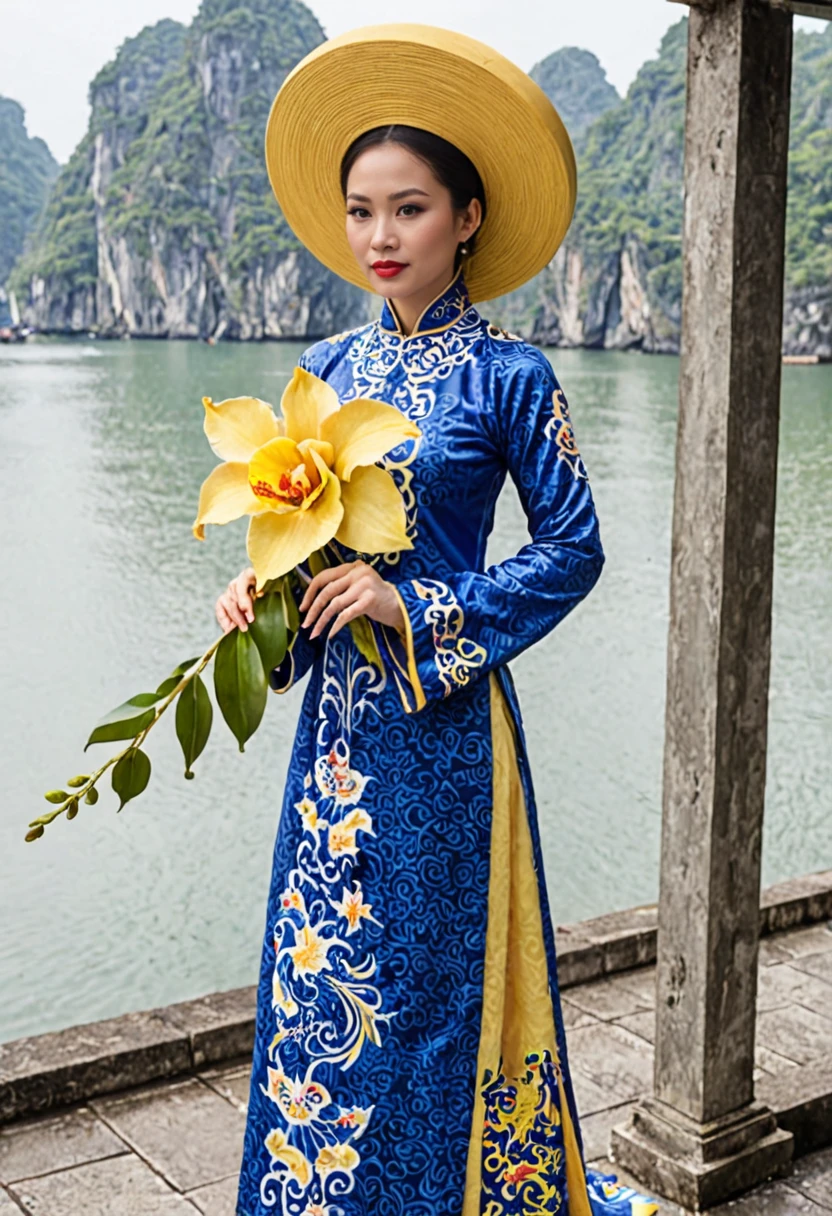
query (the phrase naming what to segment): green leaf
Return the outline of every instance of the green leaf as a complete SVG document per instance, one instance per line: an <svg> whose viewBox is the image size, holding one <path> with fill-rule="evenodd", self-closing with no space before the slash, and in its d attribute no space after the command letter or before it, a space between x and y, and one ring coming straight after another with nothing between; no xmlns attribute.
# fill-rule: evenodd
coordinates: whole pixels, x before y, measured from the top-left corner
<svg viewBox="0 0 832 1216"><path fill-rule="evenodd" d="M356 646L364 658L381 669L382 662L375 635L369 620L366 615L362 615L348 622L351 633Z"/></svg>
<svg viewBox="0 0 832 1216"><path fill-rule="evenodd" d="M328 568L330 564L322 550L318 549L313 551L309 556L307 563L311 572L314 577L323 570Z"/></svg>
<svg viewBox="0 0 832 1216"><path fill-rule="evenodd" d="M84 785L89 779L91 775L80 775L70 779L67 783L70 788L77 788Z"/></svg>
<svg viewBox="0 0 832 1216"><path fill-rule="evenodd" d="M213 717L213 709L207 689L200 676L196 675L192 678L179 695L177 703L175 721L177 736L181 745L185 761L185 777L190 778L192 764L204 749L210 734Z"/></svg>
<svg viewBox="0 0 832 1216"><path fill-rule="evenodd" d="M78 814L78 802L77 798L73 798L66 809L66 819L71 820Z"/></svg>
<svg viewBox="0 0 832 1216"><path fill-rule="evenodd" d="M244 751L244 745L258 727L266 706L268 686L260 654L256 644L248 631L233 629L224 636L216 651L214 667L214 685L218 704L224 719L238 741L240 752Z"/></svg>
<svg viewBox="0 0 832 1216"><path fill-rule="evenodd" d="M25 837L25 841L33 841L43 835L45 829L44 829L43 825L38 825L28 831Z"/></svg>
<svg viewBox="0 0 832 1216"><path fill-rule="evenodd" d="M287 578L284 582L281 590L284 610L284 617L288 631L293 634L297 632L300 627L300 617L296 601L293 594L289 580Z"/></svg>
<svg viewBox="0 0 832 1216"><path fill-rule="evenodd" d="M199 656L182 663L177 666L169 677L166 678L158 687L156 691L160 697L167 697L180 682L183 675L200 660L201 656Z"/></svg>
<svg viewBox="0 0 832 1216"><path fill-rule="evenodd" d="M93 743L117 741L134 738L152 722L156 713L151 707L164 698L157 692L138 694L113 710L100 720L92 732L83 751Z"/></svg>
<svg viewBox="0 0 832 1216"><path fill-rule="evenodd" d="M51 790L44 795L45 799L52 804L57 804L62 803L68 799L70 795L66 791L60 790Z"/></svg>
<svg viewBox="0 0 832 1216"><path fill-rule="evenodd" d="M125 753L114 766L112 773L112 786L120 801L118 812L130 800L143 792L149 781L151 773L150 759L140 748L134 747Z"/></svg>
<svg viewBox="0 0 832 1216"><path fill-rule="evenodd" d="M254 602L254 621L250 623L248 631L252 637L259 651L265 673L269 673L280 664L285 655L287 647L287 633L282 596L278 591L264 596Z"/></svg>
<svg viewBox="0 0 832 1216"><path fill-rule="evenodd" d="M98 789L93 786L86 792L84 801L88 804L93 805L98 802L99 794Z"/></svg>

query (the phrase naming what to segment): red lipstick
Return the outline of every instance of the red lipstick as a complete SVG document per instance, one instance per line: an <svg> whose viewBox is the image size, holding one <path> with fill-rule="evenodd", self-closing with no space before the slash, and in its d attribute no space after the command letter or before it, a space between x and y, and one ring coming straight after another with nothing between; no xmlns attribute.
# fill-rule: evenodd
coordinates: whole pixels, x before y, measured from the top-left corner
<svg viewBox="0 0 832 1216"><path fill-rule="evenodd" d="M390 278L394 277L407 267L408 263L402 263L390 260L380 260L372 263L372 268L381 278Z"/></svg>

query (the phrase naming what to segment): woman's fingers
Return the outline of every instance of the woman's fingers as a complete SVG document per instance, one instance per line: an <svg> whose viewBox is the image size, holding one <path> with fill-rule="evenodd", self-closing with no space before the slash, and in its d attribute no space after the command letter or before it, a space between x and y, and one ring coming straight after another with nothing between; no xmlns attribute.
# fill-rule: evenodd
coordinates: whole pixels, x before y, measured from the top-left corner
<svg viewBox="0 0 832 1216"><path fill-rule="evenodd" d="M303 623L304 627L308 627L313 624L321 611L330 603L333 598L354 584L361 575L363 563L352 563L333 568L329 571L322 571L321 575L330 574L330 577L319 584L319 588L308 601L309 606L306 611ZM313 587L311 582L303 599L306 600ZM300 608L303 609L303 601Z"/></svg>
<svg viewBox="0 0 832 1216"><path fill-rule="evenodd" d="M238 606L248 622L252 622L254 618L252 589L256 584L256 575L253 568L248 568L240 574L234 584Z"/></svg>
<svg viewBox="0 0 832 1216"><path fill-rule="evenodd" d="M338 614L329 633L330 638L351 621L364 613L369 606L372 598L367 592L359 597Z"/></svg>
<svg viewBox="0 0 832 1216"><path fill-rule="evenodd" d="M342 564L324 569L314 576L307 586L299 605L299 611L304 612L311 605L321 590L334 580L344 578L359 565L364 564L356 560L355 562Z"/></svg>
<svg viewBox="0 0 832 1216"><path fill-rule="evenodd" d="M217 601L216 610L217 619L224 633L228 633L231 629L235 627L233 622L224 607L222 599Z"/></svg>
<svg viewBox="0 0 832 1216"><path fill-rule="evenodd" d="M324 606L309 636L312 640L320 633L331 618L361 596L361 591L352 583L342 592L333 596Z"/></svg>

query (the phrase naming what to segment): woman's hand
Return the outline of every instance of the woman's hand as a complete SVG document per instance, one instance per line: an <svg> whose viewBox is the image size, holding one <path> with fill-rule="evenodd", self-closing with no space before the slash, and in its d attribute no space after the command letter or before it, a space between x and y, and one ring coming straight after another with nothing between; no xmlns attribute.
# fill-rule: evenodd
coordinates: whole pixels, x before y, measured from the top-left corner
<svg viewBox="0 0 832 1216"><path fill-rule="evenodd" d="M400 633L404 633L405 623L398 599L392 585L382 578L372 566L360 559L322 570L309 582L299 606L301 612L307 613L302 622L302 628L311 628L310 639L314 639L334 616L335 620L329 635L331 637L352 620L364 614L381 623L395 627Z"/></svg>
<svg viewBox="0 0 832 1216"><path fill-rule="evenodd" d="M243 631L247 631L249 623L254 620L252 591L256 584L256 574L253 567L248 567L229 583L227 589L216 601L216 614L218 622L226 634L233 628L238 627Z"/></svg>

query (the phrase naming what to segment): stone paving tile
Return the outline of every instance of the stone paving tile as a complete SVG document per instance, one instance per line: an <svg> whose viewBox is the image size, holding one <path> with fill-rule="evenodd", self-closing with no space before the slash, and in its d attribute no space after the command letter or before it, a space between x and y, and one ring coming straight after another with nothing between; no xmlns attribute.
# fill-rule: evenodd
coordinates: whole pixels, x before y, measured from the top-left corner
<svg viewBox="0 0 832 1216"><path fill-rule="evenodd" d="M579 1113L582 1117L603 1111L619 1103L619 1099L611 1095L591 1079L587 1077L576 1068L572 1066L571 1075L573 1088Z"/></svg>
<svg viewBox="0 0 832 1216"><path fill-rule="evenodd" d="M88 1109L82 1108L56 1117L43 1118L23 1124L0 1127L0 1182L9 1183L128 1152L126 1145Z"/></svg>
<svg viewBox="0 0 832 1216"><path fill-rule="evenodd" d="M825 981L828 985L832 985L832 950L824 952L795 958L792 965L798 969Z"/></svg>
<svg viewBox="0 0 832 1216"><path fill-rule="evenodd" d="M191 1192L187 1196L203 1216L234 1216L236 1205L238 1186L238 1178L234 1176Z"/></svg>
<svg viewBox="0 0 832 1216"><path fill-rule="evenodd" d="M561 999L562 1013L564 1026L567 1032L574 1027L584 1026L597 1023L599 1020L570 1002L567 997Z"/></svg>
<svg viewBox="0 0 832 1216"><path fill-rule="evenodd" d="M645 1010L614 1019L613 1024L622 1026L641 1037L650 1044L654 1044L655 1038L655 1023L656 1015L654 1010Z"/></svg>
<svg viewBox="0 0 832 1216"><path fill-rule="evenodd" d="M778 939L783 934L776 934L771 936L767 936L760 939L758 953L758 961L761 968L766 966L791 961L793 956L787 949L780 945Z"/></svg>
<svg viewBox="0 0 832 1216"><path fill-rule="evenodd" d="M604 1107L632 1100L652 1089L653 1073L653 1049L643 1039L618 1025L608 1023L574 1030L570 1037L570 1061L573 1074L578 1071L608 1097Z"/></svg>
<svg viewBox="0 0 832 1216"><path fill-rule="evenodd" d="M579 1105L580 1127L584 1149L585 1160L601 1158L608 1154L611 1128L616 1125L627 1122L633 1104L628 1102L583 1116Z"/></svg>
<svg viewBox="0 0 832 1216"><path fill-rule="evenodd" d="M788 1180L789 1185L812 1200L832 1211L832 1147L831 1147L795 1160L793 1174Z"/></svg>
<svg viewBox="0 0 832 1216"><path fill-rule="evenodd" d="M758 1014L774 1009L798 1004L832 1020L832 984L791 964L777 964L760 969L758 979L757 1008ZM811 957L826 958L825 954Z"/></svg>
<svg viewBox="0 0 832 1216"><path fill-rule="evenodd" d="M199 1072L199 1078L232 1104L245 1115L247 1110L250 1088L251 1064L228 1069L217 1068Z"/></svg>
<svg viewBox="0 0 832 1216"><path fill-rule="evenodd" d="M649 977L641 975L637 972L626 972L569 988L567 998L571 1004L596 1018L606 1021L642 1010L654 1008L655 968L638 969L649 973Z"/></svg>
<svg viewBox="0 0 832 1216"><path fill-rule="evenodd" d="M777 1181L756 1189L740 1198L710 1209L707 1216L829 1216L829 1208L820 1205L795 1190L785 1181Z"/></svg>
<svg viewBox="0 0 832 1216"><path fill-rule="evenodd" d="M832 1020L800 1005L788 1008L765 1011L759 1014L756 1025L756 1036L757 1042L800 1064L806 1064L818 1059L829 1058L832 1053Z"/></svg>
<svg viewBox="0 0 832 1216"><path fill-rule="evenodd" d="M142 1161L130 1154L84 1165L21 1183L12 1188L24 1211L33 1216L195 1216L197 1208L174 1191Z"/></svg>
<svg viewBox="0 0 832 1216"><path fill-rule="evenodd" d="M799 1066L796 1061L790 1059L757 1042L755 1048L755 1061L758 1067L768 1075L777 1075Z"/></svg>
<svg viewBox="0 0 832 1216"><path fill-rule="evenodd" d="M762 950L763 941L768 944L767 948L775 949L792 960L816 953L832 951L832 921L797 928L762 938L760 944Z"/></svg>
<svg viewBox="0 0 832 1216"><path fill-rule="evenodd" d="M242 1154L245 1119L240 1111L201 1081L191 1079L182 1083L143 1089L125 1097L95 1100L94 1108L126 1141L168 1181L180 1191L187 1191L226 1178L239 1169Z"/></svg>

